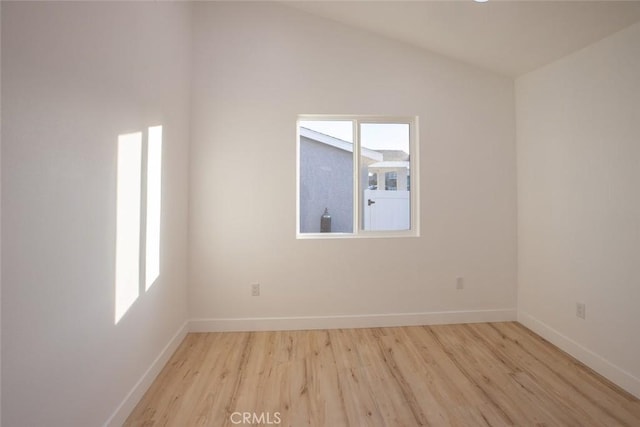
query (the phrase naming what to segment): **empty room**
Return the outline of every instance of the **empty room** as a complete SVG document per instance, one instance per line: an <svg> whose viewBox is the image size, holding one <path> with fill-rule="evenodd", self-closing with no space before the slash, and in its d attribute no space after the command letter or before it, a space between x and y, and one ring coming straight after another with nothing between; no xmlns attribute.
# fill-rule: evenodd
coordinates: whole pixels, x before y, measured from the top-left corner
<svg viewBox="0 0 640 427"><path fill-rule="evenodd" d="M246 425L322 426L640 426L640 1L452 1L1 1L1 389L0 424L4 427L223 426Z"/></svg>

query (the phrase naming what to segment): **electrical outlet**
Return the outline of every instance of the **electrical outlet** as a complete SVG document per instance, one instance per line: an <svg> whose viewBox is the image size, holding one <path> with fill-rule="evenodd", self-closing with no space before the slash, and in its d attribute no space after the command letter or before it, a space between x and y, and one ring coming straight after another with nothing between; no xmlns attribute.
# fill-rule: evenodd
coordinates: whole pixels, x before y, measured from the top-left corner
<svg viewBox="0 0 640 427"><path fill-rule="evenodd" d="M577 303L576 306L576 315L577 317L582 319L586 319L586 305L583 303Z"/></svg>
<svg viewBox="0 0 640 427"><path fill-rule="evenodd" d="M254 296L260 296L260 284L258 283L252 283L251 286L251 295Z"/></svg>
<svg viewBox="0 0 640 427"><path fill-rule="evenodd" d="M456 280L456 289L459 290L463 290L464 288L464 278L462 277L457 277Z"/></svg>

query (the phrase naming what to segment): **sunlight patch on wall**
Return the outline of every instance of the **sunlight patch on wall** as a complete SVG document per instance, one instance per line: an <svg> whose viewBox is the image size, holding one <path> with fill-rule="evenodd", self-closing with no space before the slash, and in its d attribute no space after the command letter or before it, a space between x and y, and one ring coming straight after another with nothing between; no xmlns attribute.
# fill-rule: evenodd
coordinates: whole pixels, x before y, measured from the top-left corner
<svg viewBox="0 0 640 427"><path fill-rule="evenodd" d="M142 132L118 135L117 183L116 250L115 289L115 322L117 323L139 296L140 270L140 225L141 203L141 171L142 149Z"/></svg>
<svg viewBox="0 0 640 427"><path fill-rule="evenodd" d="M160 233L161 211L162 167L162 126L155 126L148 129L147 172L146 232L146 244L145 289L147 290L154 284L160 273Z"/></svg>

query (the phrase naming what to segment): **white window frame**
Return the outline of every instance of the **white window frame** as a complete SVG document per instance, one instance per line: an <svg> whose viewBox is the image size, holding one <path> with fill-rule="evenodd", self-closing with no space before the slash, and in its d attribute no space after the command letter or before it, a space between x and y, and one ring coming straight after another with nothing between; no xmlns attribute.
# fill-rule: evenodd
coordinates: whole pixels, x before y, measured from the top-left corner
<svg viewBox="0 0 640 427"><path fill-rule="evenodd" d="M296 239L378 238L419 237L420 219L419 180L419 143L418 116L381 116L359 115L333 115L301 114L297 116L296 127ZM358 196L353 198L353 233L300 233L300 121L312 121L310 120L327 121L351 121L353 125L353 169L354 173L353 194ZM409 147L411 179L410 200L410 230L372 231L363 229L362 222L363 213L361 209L363 205L363 193L360 188L361 157L360 152L360 124L409 124ZM320 222L321 212L317 218Z"/></svg>

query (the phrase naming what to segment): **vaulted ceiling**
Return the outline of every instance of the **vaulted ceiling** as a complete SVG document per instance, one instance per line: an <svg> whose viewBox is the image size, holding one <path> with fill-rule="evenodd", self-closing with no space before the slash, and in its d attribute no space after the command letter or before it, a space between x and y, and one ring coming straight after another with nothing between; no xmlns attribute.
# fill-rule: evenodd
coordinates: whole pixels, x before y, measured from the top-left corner
<svg viewBox="0 0 640 427"><path fill-rule="evenodd" d="M284 3L310 13L398 40L506 75L517 76L554 61L624 28L640 20L640 1L522 1L490 0L486 3L477 3L471 0L446 0L442 1L293 1Z"/></svg>

